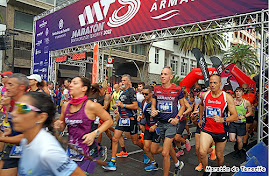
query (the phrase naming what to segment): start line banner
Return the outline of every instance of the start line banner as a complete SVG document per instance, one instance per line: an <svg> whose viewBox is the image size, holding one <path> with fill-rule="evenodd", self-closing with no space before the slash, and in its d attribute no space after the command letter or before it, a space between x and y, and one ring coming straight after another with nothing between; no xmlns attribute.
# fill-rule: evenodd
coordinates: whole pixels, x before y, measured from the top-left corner
<svg viewBox="0 0 269 176"><path fill-rule="evenodd" d="M36 21L35 22L35 38L34 59L34 73L43 73L48 70L42 70L41 66L47 65L47 61L49 56L49 51L52 51L93 42L124 36L150 31L165 28L191 23L224 17L228 16L256 11L263 9L268 9L268 0L182 0L81 0Z"/></svg>

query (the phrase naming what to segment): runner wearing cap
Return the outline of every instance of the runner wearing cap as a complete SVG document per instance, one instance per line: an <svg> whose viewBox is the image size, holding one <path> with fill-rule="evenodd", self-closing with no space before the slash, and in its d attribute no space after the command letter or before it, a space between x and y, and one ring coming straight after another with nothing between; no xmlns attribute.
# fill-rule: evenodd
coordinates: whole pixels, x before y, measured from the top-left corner
<svg viewBox="0 0 269 176"><path fill-rule="evenodd" d="M29 84L30 88L29 91L43 92L39 87L38 85L40 84L42 80L40 75L36 74L33 74L27 77L29 80Z"/></svg>

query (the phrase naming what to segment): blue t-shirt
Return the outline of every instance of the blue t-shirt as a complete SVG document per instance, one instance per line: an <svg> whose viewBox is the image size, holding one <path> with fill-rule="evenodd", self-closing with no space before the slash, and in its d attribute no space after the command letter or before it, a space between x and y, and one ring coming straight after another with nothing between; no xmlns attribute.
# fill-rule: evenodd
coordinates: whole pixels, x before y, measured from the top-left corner
<svg viewBox="0 0 269 176"><path fill-rule="evenodd" d="M19 176L55 176L53 175L62 176L68 176L72 174L77 167L77 164L67 156L64 150L54 136L47 132L43 129L42 128L38 134L35 137L31 143L27 144L27 140L25 138L21 140L22 151L22 155L19 162L18 172Z"/></svg>

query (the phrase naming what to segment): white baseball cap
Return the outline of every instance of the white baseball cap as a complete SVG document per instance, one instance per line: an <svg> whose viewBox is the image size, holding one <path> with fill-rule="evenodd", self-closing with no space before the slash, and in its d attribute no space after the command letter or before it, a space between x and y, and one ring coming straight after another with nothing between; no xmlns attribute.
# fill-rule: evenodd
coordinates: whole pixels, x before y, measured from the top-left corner
<svg viewBox="0 0 269 176"><path fill-rule="evenodd" d="M33 74L27 77L30 81L32 79L37 81L40 82L42 81L41 76L37 74Z"/></svg>

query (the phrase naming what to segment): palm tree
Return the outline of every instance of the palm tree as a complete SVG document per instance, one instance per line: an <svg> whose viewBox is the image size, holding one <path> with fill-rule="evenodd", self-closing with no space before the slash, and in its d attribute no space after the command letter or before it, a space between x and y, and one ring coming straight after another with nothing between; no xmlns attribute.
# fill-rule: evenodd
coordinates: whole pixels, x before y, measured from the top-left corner
<svg viewBox="0 0 269 176"><path fill-rule="evenodd" d="M179 78L179 76L174 75L171 81L171 83L173 83L177 85L179 85L179 82L184 78Z"/></svg>
<svg viewBox="0 0 269 176"><path fill-rule="evenodd" d="M259 62L257 56L256 56L254 48L251 48L253 47L249 45L245 45L241 44L242 45L232 45L229 49L224 55L224 57L222 61L224 65L228 65L232 63L236 63L236 66L240 69L245 73L249 75L254 74L255 72L257 63Z"/></svg>
<svg viewBox="0 0 269 176"><path fill-rule="evenodd" d="M205 55L211 56L222 53L222 49L221 48L222 46L225 47L225 43L223 39L221 34L206 34L198 36L193 36L182 39L181 43L180 44L179 49L185 53L185 56L187 52L190 51L195 48L199 48L201 52Z"/></svg>

